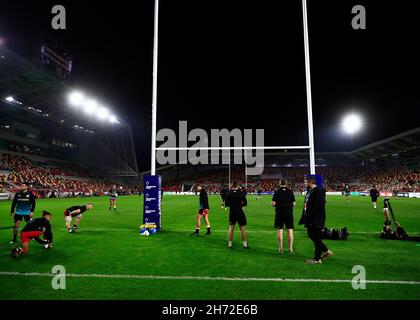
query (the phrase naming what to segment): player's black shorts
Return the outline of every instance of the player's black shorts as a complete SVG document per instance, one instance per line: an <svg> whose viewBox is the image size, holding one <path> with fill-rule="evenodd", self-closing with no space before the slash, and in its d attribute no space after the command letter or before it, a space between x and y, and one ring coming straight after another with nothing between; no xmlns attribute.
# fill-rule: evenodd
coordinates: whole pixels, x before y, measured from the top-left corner
<svg viewBox="0 0 420 320"><path fill-rule="evenodd" d="M371 197L372 202L377 202L378 197Z"/></svg>
<svg viewBox="0 0 420 320"><path fill-rule="evenodd" d="M293 213L293 209L291 208L283 208L275 211L275 218L274 227L277 229L283 229L285 225L287 229L294 229Z"/></svg>
<svg viewBox="0 0 420 320"><path fill-rule="evenodd" d="M242 210L239 212L233 212L231 211L229 215L229 224L231 225L235 225L237 222L239 226L246 226L247 222L246 216L245 215L243 211Z"/></svg>
<svg viewBox="0 0 420 320"><path fill-rule="evenodd" d="M31 219L30 215L25 215L15 214L14 216L14 220L15 222L20 221L22 221L24 218L25 222L29 222Z"/></svg>
<svg viewBox="0 0 420 320"><path fill-rule="evenodd" d="M344 192L344 194L347 198L348 197L352 194L349 192Z"/></svg>

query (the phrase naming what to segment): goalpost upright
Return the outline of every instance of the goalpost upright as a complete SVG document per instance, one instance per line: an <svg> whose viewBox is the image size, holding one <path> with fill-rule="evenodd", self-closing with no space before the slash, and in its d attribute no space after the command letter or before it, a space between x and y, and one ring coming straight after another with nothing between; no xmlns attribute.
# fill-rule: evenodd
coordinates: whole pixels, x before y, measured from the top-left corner
<svg viewBox="0 0 420 320"><path fill-rule="evenodd" d="M227 147L187 148L156 148L156 142L157 102L157 87L158 65L158 34L159 0L155 0L154 13L154 29L153 62L153 83L152 108L151 159L151 174L153 177L156 173L156 150L206 150L244 150L269 149L273 150L286 149L309 149L310 169L310 174L315 174L315 163L314 142L313 129L312 106L311 84L310 69L309 40L308 32L307 9L306 0L302 0L303 26L304 39L305 59L306 90L307 96L307 109L309 146L267 147L262 147L258 146L254 147Z"/></svg>

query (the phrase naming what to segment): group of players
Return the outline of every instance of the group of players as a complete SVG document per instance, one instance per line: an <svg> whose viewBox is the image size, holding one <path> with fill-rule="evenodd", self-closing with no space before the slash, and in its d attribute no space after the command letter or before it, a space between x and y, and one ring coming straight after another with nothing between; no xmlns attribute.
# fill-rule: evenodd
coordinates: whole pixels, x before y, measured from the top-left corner
<svg viewBox="0 0 420 320"><path fill-rule="evenodd" d="M29 244L31 240L35 240L47 249L52 247L53 236L50 223L52 214L46 211L42 211L42 217L33 219L36 201L35 196L29 191L27 183L22 183L20 191L16 193L12 202L11 213L14 219L13 238L10 243L16 243L20 224L24 219L26 223L20 234L21 247L12 248L12 255L16 257L29 252ZM321 230L325 222L325 190L318 192L315 182L307 179L308 192L305 197L305 204L301 221L307 227L309 236L315 245L315 257L308 263L320 263L334 254L323 243L321 237ZM279 253L283 254L283 229L286 228L288 241L289 253L294 254L293 242L294 238L293 232L294 228L293 212L296 202L293 191L287 188L287 179L280 179L279 188L274 192L271 203L275 210L274 226L277 230L278 247ZM229 209L228 249L232 249L235 225L239 224L242 240L243 248L249 249L246 233L247 220L243 208L247 206L246 190L235 180L230 189L223 187L220 193L222 200L222 209ZM211 235L211 227L209 219L209 206L208 195L204 187L198 185L196 189L199 194L199 209L196 216L196 230L191 234L198 237L201 227L201 220L204 219L206 226L206 235ZM93 209L93 202L88 202L87 204L73 206L64 210L65 225L68 232L73 234L78 228L79 223L85 212ZM118 193L115 185L109 192L109 210L116 210ZM371 200L375 209L377 208L378 191L374 185L370 191ZM310 213L308 206L317 193L319 193L316 205L318 209ZM348 204L350 197L350 187L346 185L343 191ZM261 199L261 191L259 187L256 199ZM72 219L75 219L72 227Z"/></svg>
<svg viewBox="0 0 420 320"><path fill-rule="evenodd" d="M374 209L377 209L377 199L379 198L380 194L375 185L373 185L369 192L369 194L371 198ZM343 189L343 193L345 197L346 201L346 204L350 204L351 188L349 184L346 184Z"/></svg>
<svg viewBox="0 0 420 320"><path fill-rule="evenodd" d="M326 215L325 212L326 194L325 189L317 187L315 180L309 177L306 181L307 191L305 199L302 217L298 224L304 224L307 230L309 238L314 242L315 250L314 258L306 261L308 264L317 264L331 257L333 254L322 241L321 231L325 224ZM288 188L286 179L281 179L279 183L279 188L274 192L271 204L275 209L274 228L277 229L278 250L281 255L284 251L283 240L283 231L286 227L288 240L289 254L294 254L294 233L293 208L297 205L293 191ZM229 209L228 249L233 249L233 237L235 225L239 225L244 249L250 249L247 239L245 229L247 221L243 208L247 206L246 190L240 186L238 182L234 181L231 188L223 187L220 192L222 200L222 209ZM192 235L199 236L201 227L201 220L204 219L207 231L206 235L211 235L211 228L209 218L209 210L210 210L207 191L202 186L198 185L195 190L199 193L199 209L196 215L196 228ZM369 193L375 210L377 207L377 201L380 194L374 185ZM350 200L350 185L345 185L343 192L347 204ZM262 193L260 187L255 199L260 200Z"/></svg>
<svg viewBox="0 0 420 320"><path fill-rule="evenodd" d="M294 255L293 240L293 231L294 227L293 216L293 209L296 203L293 191L287 188L287 179L281 179L278 188L273 195L271 204L275 209L275 213L274 226L277 230L277 237L279 245L278 249L280 254L283 254L283 230L286 226L288 237L289 253ZM224 187L220 193L222 200L222 209L229 208L228 248L233 249L233 239L235 224L239 225L241 233L243 248L250 249L246 235L246 230L247 220L243 208L247 206L246 190L239 186L238 182L234 181L230 190ZM312 200L316 198L317 191L312 192L316 187L314 180L307 179L308 190L310 190L305 198L305 207L304 212L309 235L315 244L315 255L314 259L308 260L307 263L320 263L321 259L325 260L334 255L322 242L318 229L318 225L323 225L325 221L325 210L322 212L316 212L312 210L308 203L312 206ZM199 210L196 216L196 231L191 235L198 236L201 228L201 219L204 218L207 229L206 235L210 235L209 209L208 194L202 186L197 186L196 189L199 194ZM321 197L321 202L324 191L317 192ZM261 193L257 193L257 200L261 199Z"/></svg>
<svg viewBox="0 0 420 320"><path fill-rule="evenodd" d="M11 215L14 221L13 228L13 237L9 244L16 244L20 225L24 219L26 224L21 231L20 236L20 240L21 246L12 248L12 256L15 257L25 254L29 251L29 244L31 240L35 240L47 249L52 248L53 242L53 235L50 222L52 217L50 212L43 210L41 218L33 218L36 204L36 198L30 190L28 183L22 183L19 191L15 193L11 207ZM86 204L72 206L64 210L64 216L66 229L70 233L75 233L78 228L79 223L85 212L93 209L93 203L89 202ZM114 212L117 208L117 200L118 194L115 184L109 192L109 210L114 209ZM74 224L71 223L74 218Z"/></svg>

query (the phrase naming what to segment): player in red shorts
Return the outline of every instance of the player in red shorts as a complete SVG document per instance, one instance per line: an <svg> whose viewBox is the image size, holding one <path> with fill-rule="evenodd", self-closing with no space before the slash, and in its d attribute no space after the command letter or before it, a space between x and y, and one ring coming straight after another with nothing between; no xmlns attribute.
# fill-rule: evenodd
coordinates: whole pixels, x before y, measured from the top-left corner
<svg viewBox="0 0 420 320"><path fill-rule="evenodd" d="M198 185L197 185L196 189L199 193L199 205L200 207L198 212L196 216L196 228L195 232L190 235L194 235L198 237L201 226L201 219L204 218L206 225L207 230L206 235L210 235L211 231L210 223L208 218L209 210L208 195L205 189Z"/></svg>
<svg viewBox="0 0 420 320"><path fill-rule="evenodd" d="M34 239L46 246L46 248L52 247L52 241L53 237L50 223L51 217L51 212L43 211L42 217L29 221L26 225L22 230L20 236L21 243L21 247L13 248L12 251L12 256L15 257L25 254L29 251L29 244L32 239ZM44 240L39 239L42 235Z"/></svg>

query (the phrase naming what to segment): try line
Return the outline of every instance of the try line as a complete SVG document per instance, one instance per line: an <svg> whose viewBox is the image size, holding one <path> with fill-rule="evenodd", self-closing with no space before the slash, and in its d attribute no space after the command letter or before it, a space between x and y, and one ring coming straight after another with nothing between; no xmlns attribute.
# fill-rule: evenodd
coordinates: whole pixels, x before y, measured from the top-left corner
<svg viewBox="0 0 420 320"><path fill-rule="evenodd" d="M210 281L255 282L264 282L303 283L352 283L352 280L348 279L321 279L287 278L269 278L247 277L241 277L197 276L170 276L148 275L140 275L96 274L82 274L66 273L65 276L73 278L91 278L130 279L153 280L187 280ZM368 284L404 285L420 285L420 281L392 280L366 280L361 282ZM30 273L10 272L0 272L0 276L11 276L34 277L51 277L56 276L56 274L48 273L40 273L34 272Z"/></svg>

